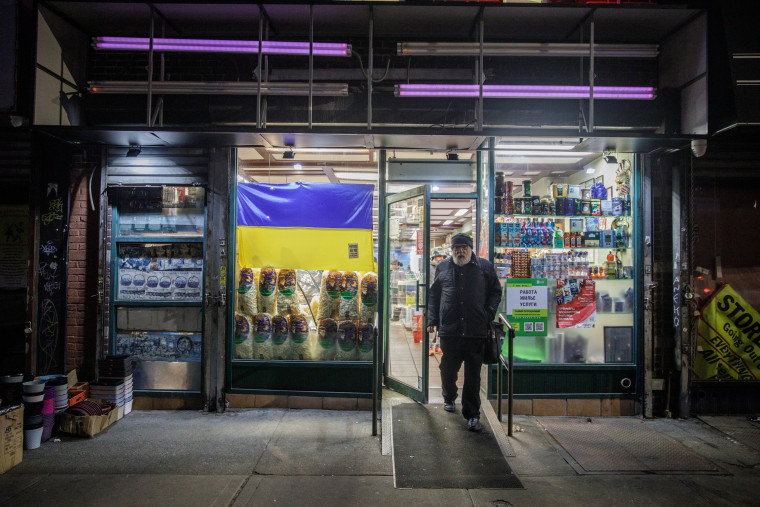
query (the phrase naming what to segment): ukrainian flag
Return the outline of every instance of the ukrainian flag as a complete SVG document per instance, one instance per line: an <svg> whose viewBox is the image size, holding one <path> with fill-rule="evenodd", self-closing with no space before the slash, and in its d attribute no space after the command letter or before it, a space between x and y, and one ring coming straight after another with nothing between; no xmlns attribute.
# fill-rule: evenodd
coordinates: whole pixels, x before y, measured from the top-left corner
<svg viewBox="0 0 760 507"><path fill-rule="evenodd" d="M237 243L240 266L250 268L265 267L316 270L349 270L365 272L374 270L374 257L372 237L372 219L373 185L298 182L278 185L254 183L239 183L237 187Z"/></svg>

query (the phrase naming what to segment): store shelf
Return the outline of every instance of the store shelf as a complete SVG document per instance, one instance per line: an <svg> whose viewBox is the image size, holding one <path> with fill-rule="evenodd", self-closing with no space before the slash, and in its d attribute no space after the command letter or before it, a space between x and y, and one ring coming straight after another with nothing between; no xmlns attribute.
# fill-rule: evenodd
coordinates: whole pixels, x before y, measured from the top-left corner
<svg viewBox="0 0 760 507"><path fill-rule="evenodd" d="M495 214L494 217L497 218L531 218L554 219L554 220L561 219L588 218L631 218L631 215L573 215L569 216L563 215L564 216L554 215L519 215Z"/></svg>
<svg viewBox="0 0 760 507"><path fill-rule="evenodd" d="M494 246L495 249L513 250L516 249L543 250L558 250L562 251L564 250L568 251L577 250L631 250L631 247L584 247L586 246L578 247L570 247L566 248L564 247L560 248L554 247L532 246L508 247L510 246Z"/></svg>
<svg viewBox="0 0 760 507"><path fill-rule="evenodd" d="M113 300L113 306L138 307L203 307L203 301L188 301L190 300L181 301L147 300L149 301L141 300Z"/></svg>
<svg viewBox="0 0 760 507"><path fill-rule="evenodd" d="M204 243L204 238L201 234L201 236L140 236L135 235L136 236L119 236L115 238L115 243Z"/></svg>

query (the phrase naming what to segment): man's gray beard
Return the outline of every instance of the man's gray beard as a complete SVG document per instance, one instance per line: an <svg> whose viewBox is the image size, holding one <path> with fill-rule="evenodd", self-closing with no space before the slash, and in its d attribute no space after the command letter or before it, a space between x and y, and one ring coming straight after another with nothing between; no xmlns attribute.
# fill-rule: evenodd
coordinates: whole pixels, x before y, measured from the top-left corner
<svg viewBox="0 0 760 507"><path fill-rule="evenodd" d="M464 265L468 262L467 256L463 254L458 254L453 256L453 261L456 265L460 267Z"/></svg>

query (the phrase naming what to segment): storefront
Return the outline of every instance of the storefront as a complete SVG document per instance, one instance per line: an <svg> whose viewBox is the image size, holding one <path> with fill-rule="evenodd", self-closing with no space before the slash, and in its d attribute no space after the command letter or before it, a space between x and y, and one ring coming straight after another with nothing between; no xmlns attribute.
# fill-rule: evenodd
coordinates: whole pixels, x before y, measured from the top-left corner
<svg viewBox="0 0 760 507"><path fill-rule="evenodd" d="M705 18L699 10L653 6L626 7L332 3L218 4L218 19L209 24L203 4L171 5L162 13L141 4L127 15L112 3L50 2L40 6L35 128L76 145L103 150L102 250L87 259L88 274L102 290L102 329L93 329L93 355L127 353L139 356L142 377L139 392L197 397L223 411L225 394L242 402L287 404L305 398L346 398L361 408L383 382L419 400L432 400L430 380L437 376L423 317L432 248L445 248L452 232L471 232L479 255L493 260L505 285L504 311L518 324L516 391L525 413L537 413L537 400L558 400L557 413L572 413L571 404L626 404L625 413L639 413L646 365L645 288L653 266L647 263L647 155L660 148L680 148L704 126L705 55L685 59L683 49L705 41ZM304 208L309 198L277 196L286 189L314 191L323 185L372 195L357 209L344 198L310 196L322 207ZM393 356L393 328L410 341L410 375L393 370L407 359ZM520 307L511 297L526 289L537 307ZM326 240L324 233L351 229L351 239ZM219 45L238 38L243 47ZM488 393L496 393L492 368ZM341 246L322 256L324 246Z"/></svg>

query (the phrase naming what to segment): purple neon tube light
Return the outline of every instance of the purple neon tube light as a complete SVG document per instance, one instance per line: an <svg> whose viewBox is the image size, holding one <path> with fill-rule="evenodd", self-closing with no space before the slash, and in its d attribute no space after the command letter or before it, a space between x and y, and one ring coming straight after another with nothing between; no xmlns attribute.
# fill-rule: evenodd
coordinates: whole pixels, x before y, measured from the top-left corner
<svg viewBox="0 0 760 507"><path fill-rule="evenodd" d="M153 38L153 51L219 52L232 53L258 53L258 41L246 40L185 39L161 38ZM100 49L123 50L150 50L150 39L137 37L104 37L95 37L95 48ZM309 42L274 41L262 41L262 53L271 54L309 55ZM335 43L313 42L313 54L320 56L350 56L350 46L345 43Z"/></svg>
<svg viewBox="0 0 760 507"><path fill-rule="evenodd" d="M588 86L520 85L483 85L483 96L487 98L589 98L590 91ZM398 96L405 97L479 97L479 85L420 84L400 84L398 88ZM649 87L594 86L594 99L653 99L655 95L655 88Z"/></svg>

